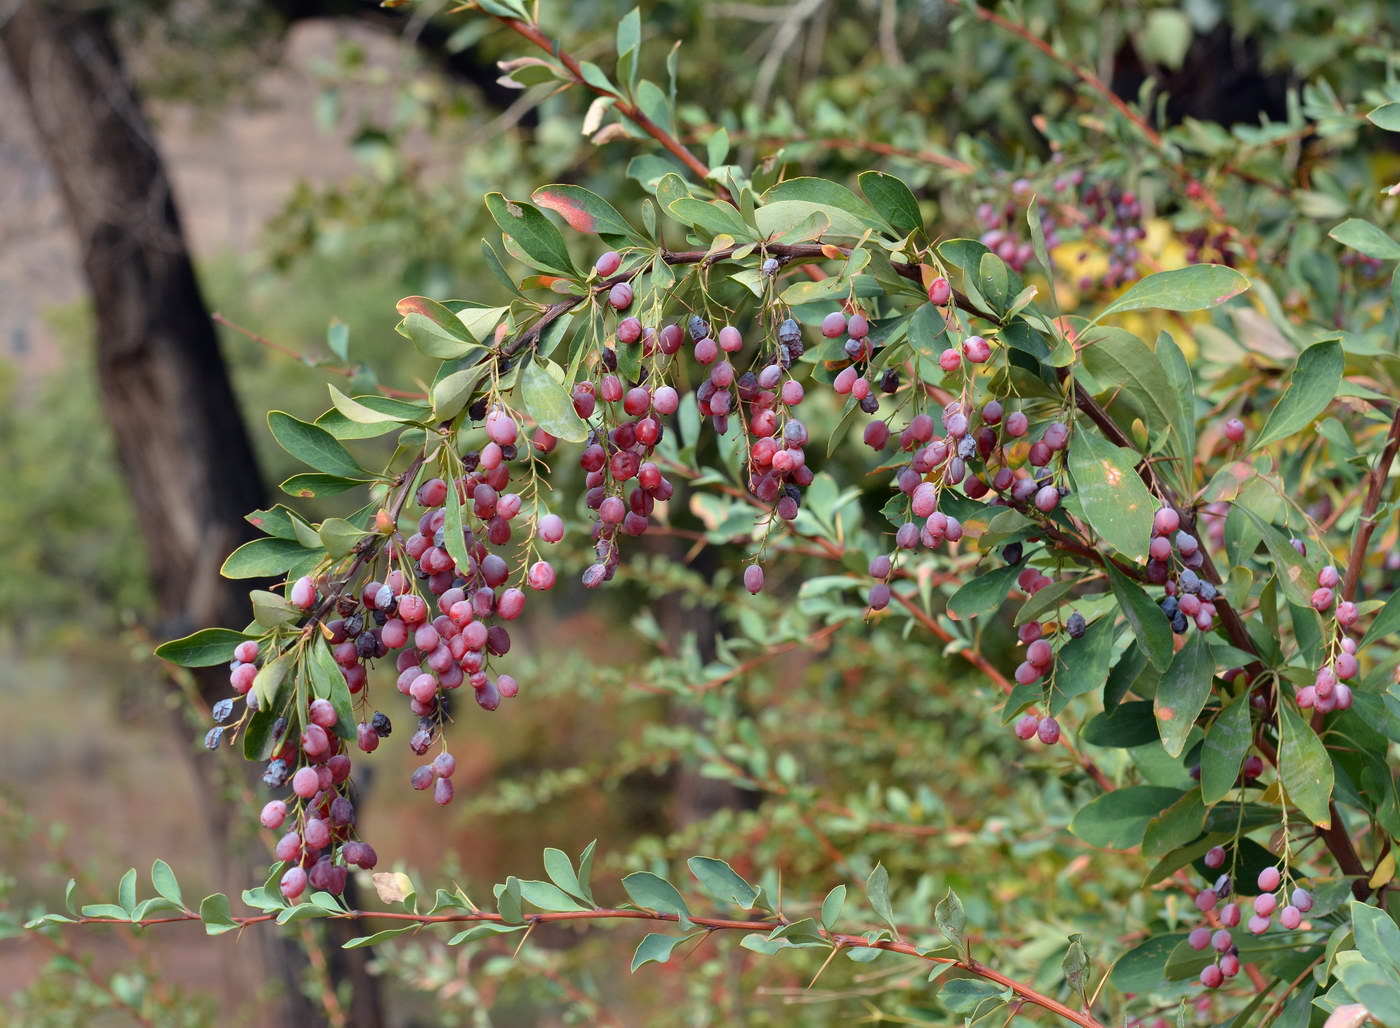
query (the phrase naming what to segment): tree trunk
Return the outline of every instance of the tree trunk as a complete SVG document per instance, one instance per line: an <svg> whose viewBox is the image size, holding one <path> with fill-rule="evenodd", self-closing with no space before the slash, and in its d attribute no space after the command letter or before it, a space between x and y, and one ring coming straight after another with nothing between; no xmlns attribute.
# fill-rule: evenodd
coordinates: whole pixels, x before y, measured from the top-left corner
<svg viewBox="0 0 1400 1028"><path fill-rule="evenodd" d="M242 516L265 502L258 467L185 244L171 186L137 96L127 78L102 13L34 0L10 8L0 20L0 43L24 95L78 240L95 312L99 389L144 536L158 610L157 634L166 639L207 625L245 625L250 616L246 586L222 579L217 572L227 552L254 533ZM303 997L299 985L306 957L279 934L268 932L262 981L281 979L285 984L275 1024L325 1024L325 1010ZM327 962L337 976L354 983L346 1025L375 1028L382 1023L375 980L365 970L365 950L335 951ZM226 876L242 880L259 857L230 841L225 805L204 804ZM229 694L226 673L217 667L199 675L200 692L210 702ZM198 759L193 770L208 796L217 796L216 764Z"/></svg>

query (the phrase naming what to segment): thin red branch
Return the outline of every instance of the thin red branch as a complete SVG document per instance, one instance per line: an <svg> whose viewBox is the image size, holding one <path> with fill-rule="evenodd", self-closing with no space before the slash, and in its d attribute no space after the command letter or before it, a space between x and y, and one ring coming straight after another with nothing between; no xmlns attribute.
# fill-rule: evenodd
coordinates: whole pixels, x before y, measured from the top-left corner
<svg viewBox="0 0 1400 1028"><path fill-rule="evenodd" d="M1370 471L1366 495L1345 571L1340 598L1347 601L1354 600L1359 583L1360 574L1376 524L1375 516L1393 463L1400 446L1400 406L1393 417L1385 446L1377 463Z"/></svg>
<svg viewBox="0 0 1400 1028"><path fill-rule="evenodd" d="M867 939L862 935L851 935L818 928L823 938L836 947L885 950L936 964L955 967L1011 990L1025 1001L1040 1007L1084 1028L1107 1028L1089 1012L1077 1011L1035 989L975 960L947 957L923 951L909 943ZM597 908L592 910L544 912L528 915L524 923L531 925L576 921L639 920L676 923L681 919L676 915L659 911ZM451 923L509 923L500 914L480 910L462 913L426 915L408 913L353 910L328 916L333 919L350 920L379 919L415 923L421 926ZM768 933L793 921L777 916L766 920L740 920L689 916L689 923L714 931L721 930ZM119 919L80 917L73 922L79 924L138 924L142 926L201 921L200 914L187 910L184 914L149 918L133 922ZM242 927L276 921L276 913L267 913L246 917L232 917L232 922Z"/></svg>
<svg viewBox="0 0 1400 1028"><path fill-rule="evenodd" d="M537 26L514 18L493 15L496 19L560 61L573 77L576 84L584 86L600 96L612 98L615 109L658 142L704 181L710 177L710 169L679 140L652 120L634 104L620 94L587 81L578 60L563 48L559 41L551 39ZM718 195L725 200L732 200L729 191L718 183L714 183Z"/></svg>

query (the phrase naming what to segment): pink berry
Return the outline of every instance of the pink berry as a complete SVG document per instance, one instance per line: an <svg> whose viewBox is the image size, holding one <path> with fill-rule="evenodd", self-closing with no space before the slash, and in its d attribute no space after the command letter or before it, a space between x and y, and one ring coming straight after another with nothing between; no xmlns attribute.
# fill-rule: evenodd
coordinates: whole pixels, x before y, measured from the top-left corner
<svg viewBox="0 0 1400 1028"><path fill-rule="evenodd" d="M1270 893L1266 893L1256 897L1253 906L1256 915L1263 917L1267 917L1272 914L1277 907L1277 900L1274 894Z"/></svg>
<svg viewBox="0 0 1400 1028"><path fill-rule="evenodd" d="M1224 865L1227 854L1223 847L1217 846L1211 848L1206 854L1203 862L1208 868L1216 869Z"/></svg>
<svg viewBox="0 0 1400 1028"><path fill-rule="evenodd" d="M313 580L310 576L303 576L294 583L289 597L292 604L304 610L310 609L316 603L317 593Z"/></svg>
<svg viewBox="0 0 1400 1028"><path fill-rule="evenodd" d="M1188 943L1191 948L1195 950L1205 950L1210 944L1211 934L1211 929L1207 926L1199 926L1188 933Z"/></svg>
<svg viewBox="0 0 1400 1028"><path fill-rule="evenodd" d="M1294 889L1290 897L1292 906L1296 907L1300 912L1305 913L1311 910L1313 903L1312 895L1305 889L1299 887Z"/></svg>
<svg viewBox="0 0 1400 1028"><path fill-rule="evenodd" d="M1154 516L1153 530L1159 536L1168 536L1177 531L1180 524L1180 517L1175 509L1168 507L1163 507L1158 509Z"/></svg>
<svg viewBox="0 0 1400 1028"><path fill-rule="evenodd" d="M1041 720L1037 733L1039 740L1046 745L1054 745L1059 741L1061 732L1057 721L1050 716Z"/></svg>
<svg viewBox="0 0 1400 1028"><path fill-rule="evenodd" d="M1268 931L1271 923L1270 917L1259 915L1253 915L1248 922L1248 928L1251 933L1257 935L1261 935Z"/></svg>
<svg viewBox="0 0 1400 1028"><path fill-rule="evenodd" d="M275 829L281 826L286 816L286 803L278 798L266 803L260 814L260 822L265 828Z"/></svg>
<svg viewBox="0 0 1400 1028"><path fill-rule="evenodd" d="M1195 899L1195 904L1200 911L1205 912L1213 909L1216 905L1218 901L1218 894L1212 889L1205 889L1198 893Z"/></svg>
<svg viewBox="0 0 1400 1028"><path fill-rule="evenodd" d="M1271 866L1265 868L1259 873L1257 883L1261 892L1270 893L1277 889L1281 880L1281 874L1277 868Z"/></svg>
<svg viewBox="0 0 1400 1028"><path fill-rule="evenodd" d="M625 310L630 306L633 300L633 291L631 285L624 282L613 285L609 292L608 301L610 305L619 310Z"/></svg>
<svg viewBox="0 0 1400 1028"><path fill-rule="evenodd" d="M725 326L718 334L717 340L720 349L727 353L733 353L742 349L743 343L742 337L738 329L732 326Z"/></svg>
<svg viewBox="0 0 1400 1028"><path fill-rule="evenodd" d="M1008 437L1019 438L1025 436L1029 427L1028 417L1022 412L1016 411L1005 418L1005 430Z"/></svg>
<svg viewBox="0 0 1400 1028"><path fill-rule="evenodd" d="M1297 907L1290 905L1283 908L1280 914L1280 922L1283 927L1288 930L1296 930L1300 925L1302 921L1302 913Z"/></svg>
<svg viewBox="0 0 1400 1028"><path fill-rule="evenodd" d="M846 333L847 329L847 318L839 311L834 311L827 314L824 318L821 325L821 333L828 338L836 338Z"/></svg>
<svg viewBox="0 0 1400 1028"><path fill-rule="evenodd" d="M941 352L939 359L939 364L943 371L950 373L957 370L961 363L962 358L960 353L957 349L949 348Z"/></svg>
<svg viewBox="0 0 1400 1028"><path fill-rule="evenodd" d="M307 884L307 873L301 866L293 866L284 873L279 884L280 891L285 898L290 900L299 897L305 891Z"/></svg>
<svg viewBox="0 0 1400 1028"><path fill-rule="evenodd" d="M928 288L928 296L931 303L940 306L946 305L951 296L951 287L947 279L943 277L937 277L930 284Z"/></svg>
<svg viewBox="0 0 1400 1028"><path fill-rule="evenodd" d="M501 410L492 410L486 416L485 425L486 431L491 440L503 447L514 443L518 436L518 427L513 419L505 412Z"/></svg>
<svg viewBox="0 0 1400 1028"><path fill-rule="evenodd" d="M1232 902L1227 904L1222 908L1219 915L1222 925L1229 927L1235 927L1239 925L1241 920L1241 912L1238 904Z"/></svg>
<svg viewBox="0 0 1400 1028"><path fill-rule="evenodd" d="M764 571L760 565L753 564L746 567L743 574L744 587L752 594L758 594L764 587Z"/></svg>
<svg viewBox="0 0 1400 1028"><path fill-rule="evenodd" d="M1017 737L1023 741L1027 741L1036 736L1039 728L1039 718L1034 715L1028 714L1017 720L1014 731Z"/></svg>
<svg viewBox="0 0 1400 1028"><path fill-rule="evenodd" d="M247 640L239 643L235 649L234 655L234 659L249 664L253 663L257 660L259 649L257 641Z"/></svg>
<svg viewBox="0 0 1400 1028"><path fill-rule="evenodd" d="M552 566L546 561L541 560L531 565L527 575L527 583L533 590L542 591L551 589L555 583L556 575Z"/></svg>
<svg viewBox="0 0 1400 1028"><path fill-rule="evenodd" d="M1214 989L1220 987L1223 982L1224 976L1219 966L1212 964L1202 970L1200 977L1200 982L1206 989Z"/></svg>
<svg viewBox="0 0 1400 1028"><path fill-rule="evenodd" d="M1211 944L1213 948L1220 952L1225 952L1229 950L1233 944L1232 934L1226 929L1219 929L1212 934L1211 939Z"/></svg>
<svg viewBox="0 0 1400 1028"><path fill-rule="evenodd" d="M595 265L595 269L599 275L606 278L616 273L621 266L621 256L615 251L607 251L599 257Z"/></svg>
<svg viewBox="0 0 1400 1028"><path fill-rule="evenodd" d="M1310 602L1312 607L1319 612L1325 612L1330 609L1334 601L1334 593L1333 589L1325 587L1318 587L1311 595Z"/></svg>
<svg viewBox="0 0 1400 1028"><path fill-rule="evenodd" d="M1244 439L1246 432L1246 428L1243 422L1236 418L1232 418L1225 423L1223 430L1227 439L1233 443L1239 443Z"/></svg>

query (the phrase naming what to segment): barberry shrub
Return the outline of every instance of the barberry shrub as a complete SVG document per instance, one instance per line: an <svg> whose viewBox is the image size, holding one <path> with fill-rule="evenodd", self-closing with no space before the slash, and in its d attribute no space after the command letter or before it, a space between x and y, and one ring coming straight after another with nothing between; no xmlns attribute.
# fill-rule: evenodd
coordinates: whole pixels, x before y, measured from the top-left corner
<svg viewBox="0 0 1400 1028"><path fill-rule="evenodd" d="M216 894L191 910L164 862L153 873L158 896L138 903L132 876L120 901L35 922L201 919L212 934L259 921L381 916L392 924L351 944L370 945L434 922L462 923L450 943L483 945L557 920L653 919L631 966L668 961L681 942L730 929L757 955L795 949L932 964L928 1002L967 1018L1038 1009L1078 1025L1147 1024L1191 1003L1211 1023L1400 1024L1400 932L1388 910L1400 819L1391 755L1399 739L1394 458L1400 445L1397 282L1384 279L1400 245L1373 222L1349 217L1330 232L1280 232L1271 211L1232 221L1224 209L1263 188L1238 167L1194 166L1126 104L1112 108L1148 155L1140 183L1066 129L1041 167L985 175L951 221L897 177L874 169L845 182L729 163L726 129L709 136L705 163L680 141L666 91L639 77L640 17L623 19L614 74L572 58L513 0L480 0L481 10L546 52L509 66L515 82L586 88L621 135L661 144L628 170L649 195L623 210L579 184L547 184L526 197L485 197L502 239L483 251L504 300L404 298L399 333L438 368L425 397L331 391L332 408L313 421L271 412L272 436L309 469L282 484L292 498L368 491L369 504L316 524L282 504L248 516L266 535L229 555L224 575L280 583L251 593L253 620L242 632L213 627L160 646L158 656L182 666L229 665L230 697L215 707L208 749L233 746L262 767L267 793L254 817L270 834L277 858L265 886L244 892L251 916ZM708 532L746 595L788 588L785 561L828 560L826 623L917 635L970 661L987 686L986 726L1096 790L1067 826L1082 843L1141 856L1140 934L1061 941L1058 973L1018 979L1002 971L953 891L913 928L883 865L865 875L866 902L848 907L846 884L799 902L707 855L688 859L691 880L638 870L622 878L623 907L594 901L591 846L578 860L548 848L543 881L509 876L480 907L460 887L423 904L404 874L374 874L386 913L351 911L341 898L351 874L376 869L394 841L360 837L355 767L381 746L406 744L421 762L405 784L443 806L455 800L451 721L506 716L533 686L514 666L512 630L560 582L623 589L639 537L672 527L690 500L709 505ZM1175 218L1184 258L1164 271L1143 227L1149 214ZM1103 248L1106 271L1060 266L1069 244ZM390 435L396 444L387 466L365 468L357 443ZM1394 102L1369 113L1375 127L1400 128ZM856 452L865 473L840 482ZM841 519L855 499L873 516ZM935 675L906 688L938 690Z"/></svg>

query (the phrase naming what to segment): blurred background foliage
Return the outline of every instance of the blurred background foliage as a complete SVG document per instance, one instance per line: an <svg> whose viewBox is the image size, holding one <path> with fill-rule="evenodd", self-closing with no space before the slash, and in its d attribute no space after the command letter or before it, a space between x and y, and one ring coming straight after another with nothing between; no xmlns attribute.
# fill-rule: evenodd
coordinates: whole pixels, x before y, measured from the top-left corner
<svg viewBox="0 0 1400 1028"><path fill-rule="evenodd" d="M884 862L898 886L900 922L926 927L946 886L958 888L979 938L1007 972L1054 990L1067 934L1083 931L1099 969L1148 931L1187 917L1171 892L1139 893L1142 860L1089 849L1061 829L1095 788L1059 760L986 728L999 688L900 610L867 625L855 586L866 569L795 551L771 566L768 592L740 602L733 560L700 545L715 518L699 506L596 597L562 583L517 641L521 703L456 725L460 802L444 812L403 793L410 755L386 746L365 814L385 864L409 869L424 886L453 879L480 890L510 873L535 878L542 844L574 852L601 837L599 878L702 851L783 892L790 913ZM979 206L1006 203L1018 178L1044 189L1073 168L1140 192L1161 263L1182 264L1192 231L1221 229L1198 204L1183 204L1172 160L1202 162L1235 230L1231 258L1248 272L1267 254L1281 303L1335 302L1369 283L1309 257L1341 212L1379 205L1376 183L1396 179L1396 155L1359 118L1378 83L1394 83L1400 14L1388 2L1035 0L996 8L1159 115L1176 157L1143 143L1028 42L938 0L669 1L643 4L643 74L661 83L676 39L679 125L693 144L725 126L740 164L841 178L875 166L906 179L947 237L980 234ZM647 146L610 131L597 144L579 131L590 101L579 90L497 90L494 62L527 53L525 43L486 20L423 4L394 27L409 41L384 51L355 31L305 70L315 88L280 96L263 87L294 23L316 17L375 23L382 12L353 3L163 0L114 7L126 56L148 97L207 116L236 109L311 108L327 138L348 138L350 159L320 184L293 184L251 253L207 254L199 267L210 307L285 348L328 363L327 322L344 321L358 380L412 389L424 368L393 331L395 300L408 294L492 300L504 295L481 261L480 239L497 237L480 198L491 189L518 196L552 180L581 183L628 211L645 194L625 169ZM167 858L194 887L236 890L241 883L200 880L210 846L192 812L222 798L195 795L183 755L195 745L160 712L172 702L138 624L148 602L134 517L115 466L85 349L89 315L81 305L48 314L63 366L30 389L0 363L0 460L8 495L0 510L7 574L0 576L0 660L15 745L5 747L0 897L18 920L37 905L52 909L70 873ZM626 975L633 932L558 929L522 949L449 950L424 936L381 949L391 1024L949 1023L915 968L835 962L810 989L821 959L804 953L761 962L729 942L705 942L683 962ZM128 940L95 931L51 955L31 941L0 940L12 1024L254 1023L257 994L200 990L213 963L242 960L247 948L193 934ZM262 427L269 408L314 417L338 377L226 331L225 350L270 483L295 471ZM542 21L583 59L610 57L622 0L543 3ZM833 482L858 484L832 528L851 538L878 530L879 493L851 445L826 463ZM1243 350L1223 331L1202 365L1224 375ZM1090 232L1061 254L1091 267L1105 256ZM832 429L836 408L816 409L814 436ZM1067 304L1096 298L1064 283Z"/></svg>

